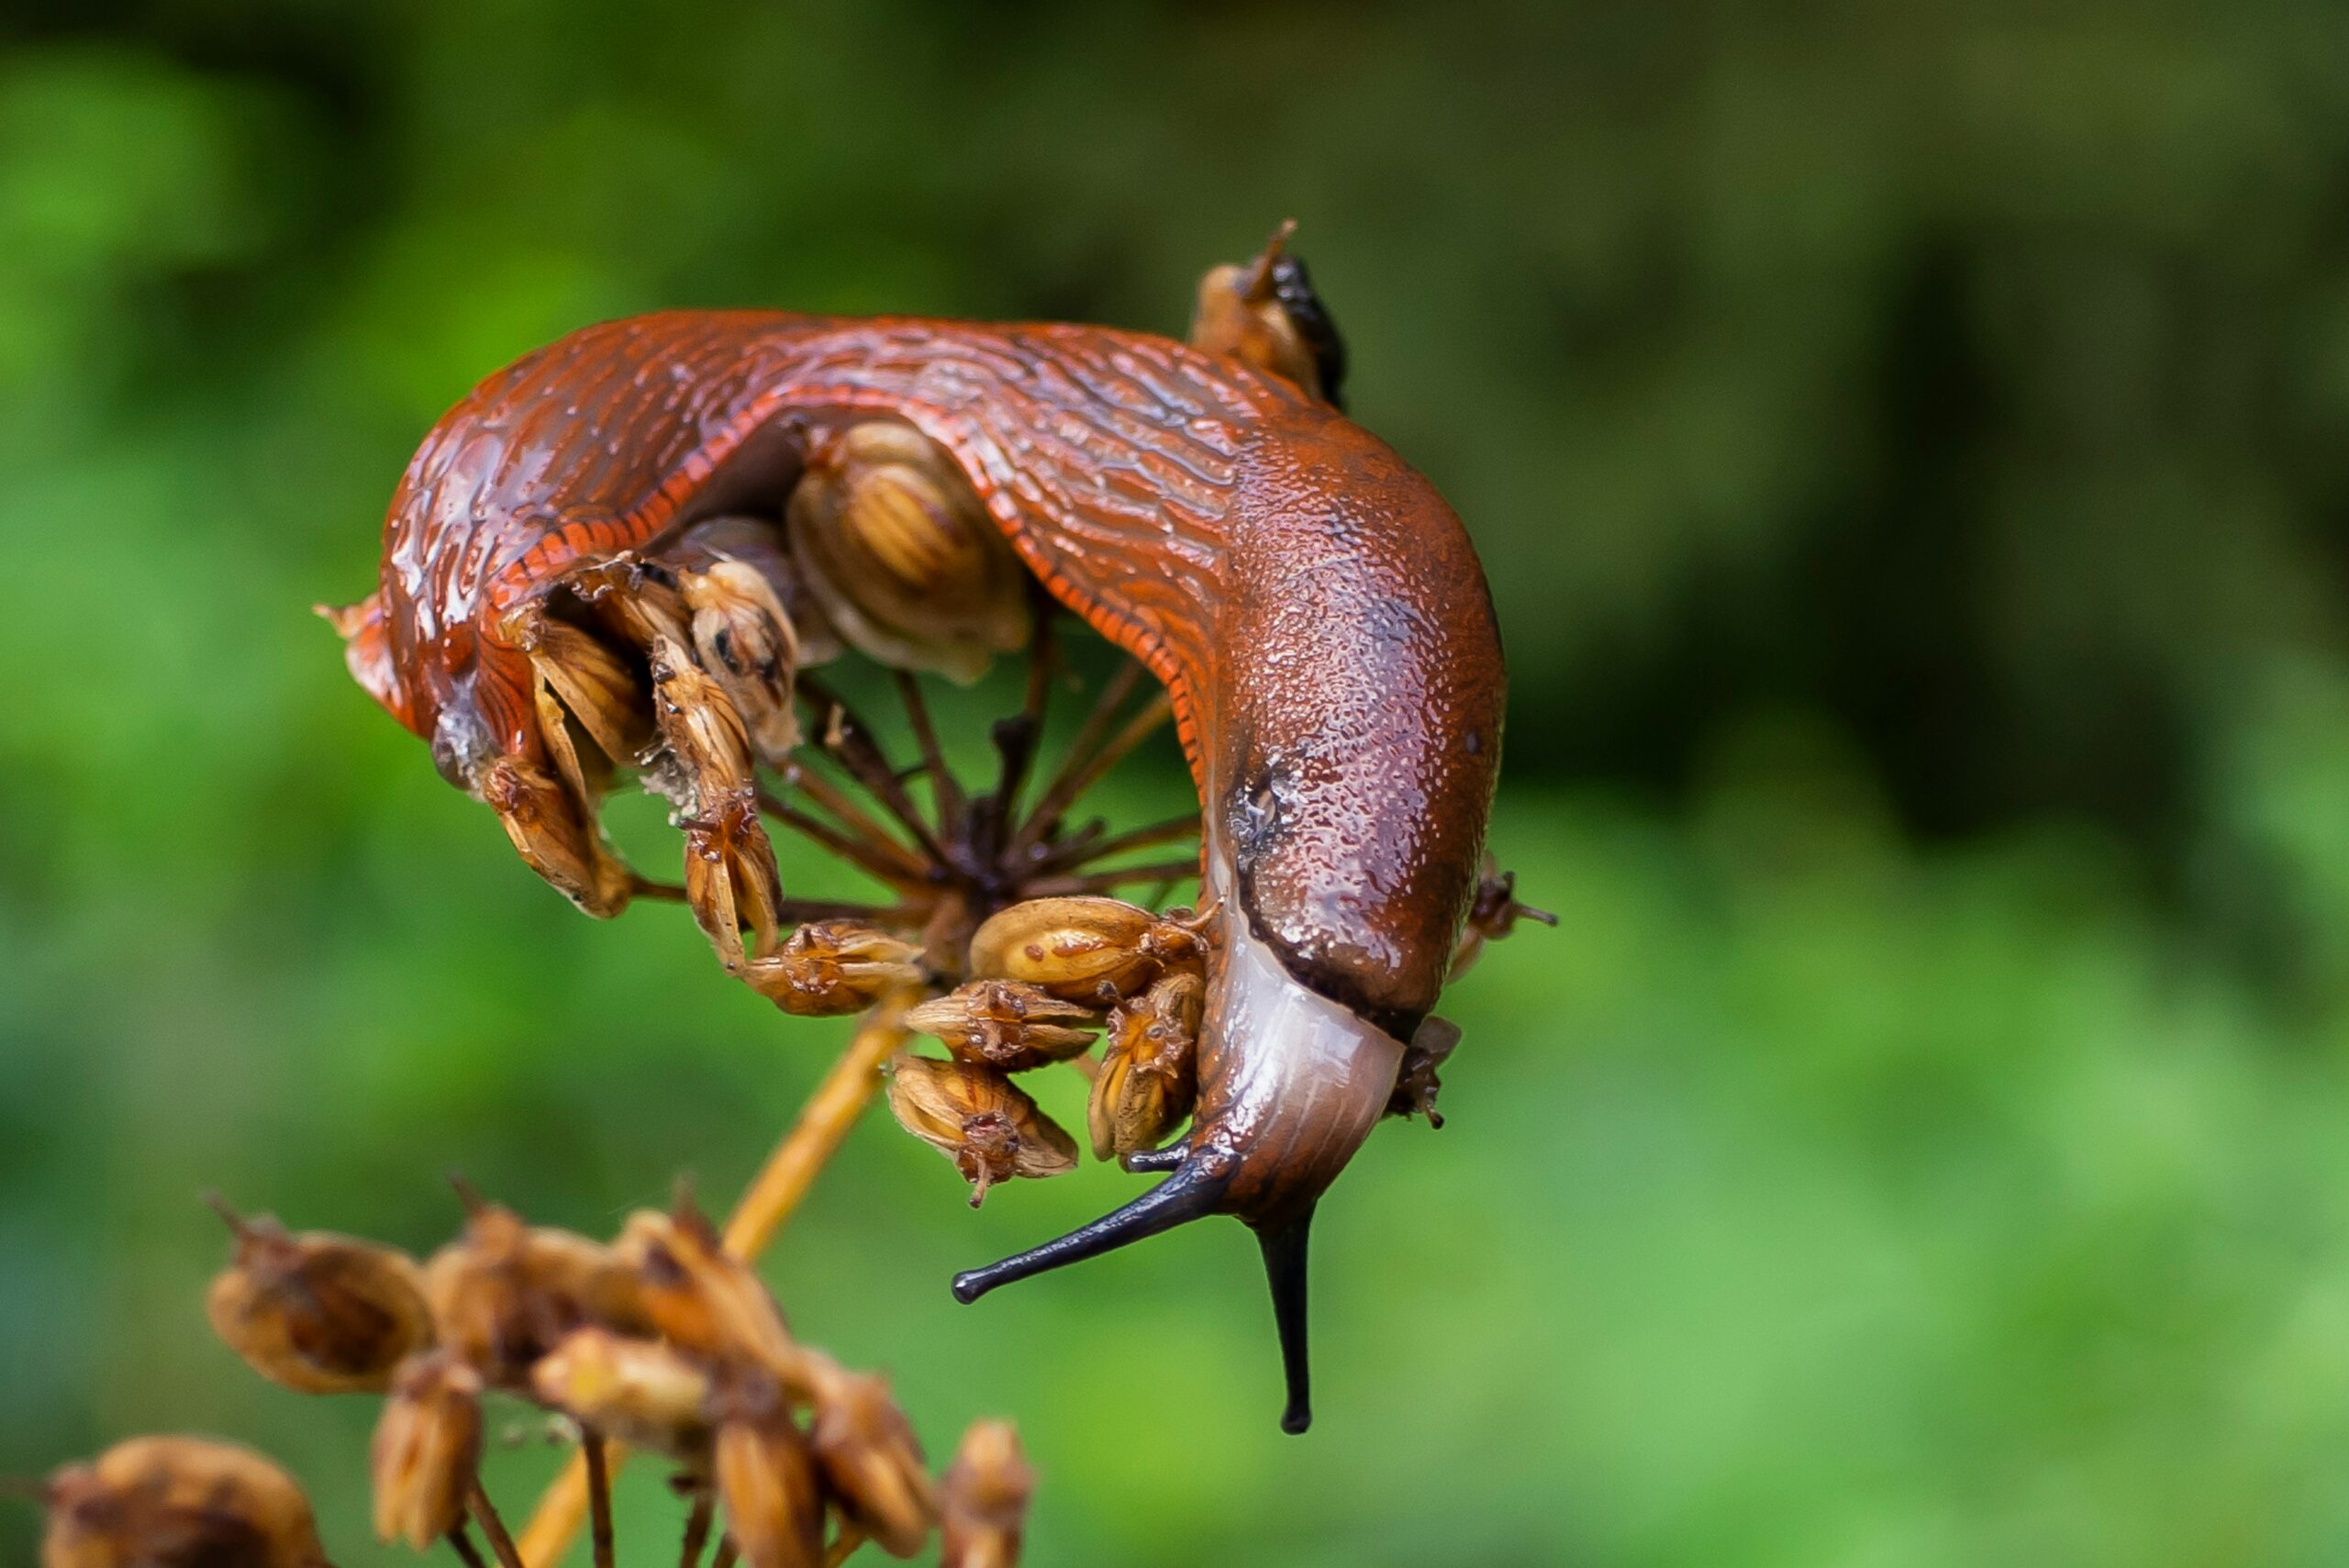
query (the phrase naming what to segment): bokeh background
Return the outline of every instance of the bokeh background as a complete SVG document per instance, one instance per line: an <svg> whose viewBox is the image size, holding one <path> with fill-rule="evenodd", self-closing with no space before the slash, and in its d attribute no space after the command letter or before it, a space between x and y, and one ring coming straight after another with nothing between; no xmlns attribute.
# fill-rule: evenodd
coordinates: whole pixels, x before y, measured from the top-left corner
<svg viewBox="0 0 2349 1568"><path fill-rule="evenodd" d="M2349 1562L2349 26L2335 0L1346 5L609 4L605 0L11 0L0 56L0 1470L27 1474L145 1427L232 1432L286 1456L317 1495L343 1568L396 1561L364 1539L365 1402L309 1401L259 1384L205 1332L197 1299L223 1248L196 1193L429 1248L451 1228L451 1166L547 1220L601 1230L691 1170L715 1200L734 1191L826 1064L842 1027L784 1019L722 979L676 910L580 919L351 685L309 605L366 589L384 502L414 442L476 377L580 323L656 306L734 305L1088 319L1180 332L1194 277L1288 216L1355 352L1354 407L1453 497L1489 562L1514 669L1497 850L1562 924L1500 945L1445 1006L1466 1029L1440 1132L1390 1123L1327 1203L1316 1242L1321 1424L1301 1442L1276 1434L1274 1340L1245 1233L1212 1224L960 1309L946 1275L1103 1210L1133 1183L1101 1167L968 1208L945 1164L880 1121L861 1129L768 1269L806 1335L893 1374L935 1451L977 1413L1016 1415L1043 1475L1030 1560L1042 1564L2298 1564ZM640 1473L622 1505L630 1562L666 1562L676 1506ZM518 1504L554 1456L528 1444L497 1457L494 1485ZM1182 788L1164 751L1113 803L1133 816ZM0 1514L0 1560L27 1560L33 1518Z"/></svg>

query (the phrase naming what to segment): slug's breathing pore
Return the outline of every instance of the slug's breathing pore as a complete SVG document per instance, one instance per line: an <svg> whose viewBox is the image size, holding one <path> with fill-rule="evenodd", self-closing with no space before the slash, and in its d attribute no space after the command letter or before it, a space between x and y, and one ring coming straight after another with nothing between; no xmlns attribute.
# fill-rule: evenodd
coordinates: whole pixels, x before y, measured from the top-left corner
<svg viewBox="0 0 2349 1568"><path fill-rule="evenodd" d="M1055 1060L1113 1002L1134 1034L1097 1084L1092 1139L1162 1184L1088 1227L953 1281L961 1300L1216 1212L1239 1217L1260 1239L1288 1376L1287 1430L1308 1423L1305 1251L1315 1204L1385 1112L1431 1099L1431 1081L1404 1091L1405 1051L1438 999L1476 895L1500 746L1505 675L1488 589L1462 523L1428 482L1336 406L1345 353L1283 230L1252 262L1208 274L1188 345L1109 328L672 312L588 328L489 378L435 427L393 499L377 593L333 617L360 684L432 748L445 775L496 809L525 860L594 915L651 894L685 898L729 969L792 1012L847 1012L908 984L951 994L918 1021L963 1057L901 1087L899 1110L977 1180L1063 1168L1074 1151L1008 1111L975 1132L963 1077ZM969 797L941 776L926 714L908 696L938 800L925 823L860 722L801 674L848 647L895 667L969 679L991 655L1028 641L1048 595L1161 682L1201 800L1200 915L1152 926L1147 959L1087 995L1037 997L1012 963L997 987L953 989L976 961L989 914L1047 892L1108 890L1051 789L1027 822L1002 820L1032 738L1005 747L1006 785ZM673 803L690 846L683 889L638 877L602 837L596 814L611 780L631 767ZM829 840L895 892L889 906L830 906L787 895L762 823L768 817ZM924 852L848 814L787 752L796 743L830 751ZM1141 1148L1190 1108L1191 1128L1167 1149ZM812 824L792 790L846 825Z"/></svg>

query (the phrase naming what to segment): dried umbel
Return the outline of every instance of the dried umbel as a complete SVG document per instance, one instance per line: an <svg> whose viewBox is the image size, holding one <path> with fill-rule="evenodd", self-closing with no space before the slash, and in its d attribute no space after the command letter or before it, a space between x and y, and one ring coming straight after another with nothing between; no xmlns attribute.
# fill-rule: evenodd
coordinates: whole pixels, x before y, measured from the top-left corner
<svg viewBox="0 0 2349 1568"><path fill-rule="evenodd" d="M907 425L867 420L815 443L787 512L792 546L833 625L859 650L899 668L934 671L965 682L981 674L993 654L1019 648L1029 637L1026 577L1017 557L959 469L930 441Z"/></svg>
<svg viewBox="0 0 2349 1568"><path fill-rule="evenodd" d="M1069 1001L1103 1007L1139 992L1169 970L1197 970L1204 959L1205 946L1186 910L1162 915L1108 896L1069 896L1037 898L1001 910L978 927L970 942L970 970L974 976L1015 980Z"/></svg>
<svg viewBox="0 0 2349 1568"><path fill-rule="evenodd" d="M280 1467L248 1448L191 1436L154 1436L126 1440L90 1462L60 1468L46 1482L47 1526L41 1547L42 1568L328 1568L310 1507L300 1487Z"/></svg>
<svg viewBox="0 0 2349 1568"><path fill-rule="evenodd" d="M465 1518L467 1496L479 1465L483 1440L482 1378L473 1368L444 1351L414 1357L400 1367L377 1425L370 1453L373 1529L383 1542L404 1541L419 1552L458 1529Z"/></svg>
<svg viewBox="0 0 2349 1568"><path fill-rule="evenodd" d="M216 1198L212 1200L229 1226L234 1239L231 1264L213 1280L206 1298L207 1316L219 1337L266 1378L304 1393L382 1391L400 1360L431 1342L433 1329L414 1262L395 1250L328 1233L290 1233L272 1217L245 1218Z"/></svg>
<svg viewBox="0 0 2349 1568"><path fill-rule="evenodd" d="M717 1490L730 1536L751 1568L822 1568L825 1501L815 1456L807 1440L793 1421L784 1391L774 1380L755 1372L739 1374L719 1396L714 1467Z"/></svg>
<svg viewBox="0 0 2349 1568"><path fill-rule="evenodd" d="M1077 1165L1076 1145L1068 1134L1044 1115L1033 1098L996 1071L968 1063L900 1054L892 1061L888 1092L890 1108L901 1126L947 1156L974 1188L971 1206L978 1207L994 1183L1015 1177L1038 1179L1066 1173Z"/></svg>
<svg viewBox="0 0 2349 1568"><path fill-rule="evenodd" d="M696 1472L707 1466L710 1434L707 1415L713 1382L704 1368L660 1341L625 1337L590 1327L573 1331L532 1367L531 1386L535 1397L589 1427L633 1446L656 1451Z"/></svg>
<svg viewBox="0 0 2349 1568"><path fill-rule="evenodd" d="M828 1363L816 1384L815 1413L809 1438L822 1477L847 1521L892 1555L906 1559L919 1551L936 1519L936 1499L918 1442L884 1379L876 1375L848 1373Z"/></svg>
<svg viewBox="0 0 2349 1568"><path fill-rule="evenodd" d="M1088 1105L1088 1130L1095 1157L1104 1160L1156 1149L1191 1114L1197 1093L1196 1046L1204 1007L1204 983L1196 975L1178 973L1163 978L1140 997L1120 1004L1111 1015L1102 1068L1095 1078Z"/></svg>
<svg viewBox="0 0 2349 1568"><path fill-rule="evenodd" d="M941 1486L941 1568L1013 1568L1019 1559L1027 1509L1034 1489L1035 1474L1026 1461L1015 1429L1008 1421L979 1421L968 1429Z"/></svg>
<svg viewBox="0 0 2349 1568"><path fill-rule="evenodd" d="M918 948L870 926L850 920L826 920L802 925L773 955L750 961L744 973L753 987L789 1015L811 1017L839 1016L863 1011L885 996L915 988L922 982Z"/></svg>
<svg viewBox="0 0 2349 1568"><path fill-rule="evenodd" d="M1016 981L981 979L910 1009L903 1018L907 1028L939 1039L957 1059L1006 1073L1022 1072L1076 1056L1087 1049L1103 1022L1096 1010L1060 998L1041 987Z"/></svg>
<svg viewBox="0 0 2349 1568"><path fill-rule="evenodd" d="M497 1388L527 1392L531 1365L577 1327L600 1324L626 1330L643 1324L645 1308L633 1275L606 1246L564 1230L529 1226L509 1208L482 1201L466 1188L469 1214L462 1236L430 1258L423 1272L423 1287L442 1344Z"/></svg>

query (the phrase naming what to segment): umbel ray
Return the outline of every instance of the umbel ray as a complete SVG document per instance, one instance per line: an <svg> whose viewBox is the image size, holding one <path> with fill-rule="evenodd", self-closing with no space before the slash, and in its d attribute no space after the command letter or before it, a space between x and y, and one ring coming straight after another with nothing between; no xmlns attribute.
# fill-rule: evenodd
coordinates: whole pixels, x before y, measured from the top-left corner
<svg viewBox="0 0 2349 1568"><path fill-rule="evenodd" d="M1007 739L1005 781L988 796L966 795L942 769L910 672L965 679L1034 636L1036 595L1078 616L1161 683L1201 801L1196 1103L1187 1132L1163 1148L1119 1148L1130 1169L1165 1173L1153 1190L1074 1233L954 1279L960 1300L1215 1213L1237 1216L1260 1238L1288 1375L1287 1430L1308 1425L1307 1234L1317 1201L1384 1113L1425 1106L1450 1029L1430 1013L1457 962L1523 911L1484 860L1504 718L1504 667L1487 584L1464 528L1431 484L1338 406L1343 353L1283 229L1258 259L1206 276L1189 343L1100 327L720 312L665 313L586 328L489 377L434 427L392 499L377 591L335 617L358 681L430 748L448 779L494 807L529 863L594 915L660 888L626 868L603 840L595 811L618 770L632 769L673 803L688 841L683 893L729 968L794 1012L847 1011L872 1000L883 976L935 991L966 978L972 936L989 916L1039 893L1105 890L1114 873L1083 874L1090 847L1060 822L1067 770L1024 822L1009 816L1033 728ZM846 648L900 671L936 805L924 817L856 717L797 674ZM896 905L865 911L794 902L781 889L761 811L828 840L895 888ZM886 830L793 757L806 740L829 748L879 802ZM760 784L761 768L832 810L826 828Z"/></svg>

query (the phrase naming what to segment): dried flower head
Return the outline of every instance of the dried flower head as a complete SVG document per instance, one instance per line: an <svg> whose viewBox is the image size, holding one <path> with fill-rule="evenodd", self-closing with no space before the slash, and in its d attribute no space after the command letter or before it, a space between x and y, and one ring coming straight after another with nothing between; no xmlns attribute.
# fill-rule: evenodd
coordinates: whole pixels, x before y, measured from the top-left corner
<svg viewBox="0 0 2349 1568"><path fill-rule="evenodd" d="M435 1253L423 1269L424 1291L442 1343L478 1372L492 1387L527 1391L531 1364L573 1329L593 1323L631 1332L645 1323L645 1308L632 1273L603 1244L567 1231L527 1225L515 1212L462 1189L470 1212L461 1239Z"/></svg>
<svg viewBox="0 0 2349 1568"><path fill-rule="evenodd" d="M659 1341L624 1337L596 1328L575 1329L533 1367L530 1385L537 1399L634 1447L659 1451L696 1470L707 1464L710 1435L706 1411L713 1385L705 1370Z"/></svg>
<svg viewBox="0 0 2349 1568"><path fill-rule="evenodd" d="M862 1011L886 995L918 985L922 977L917 947L872 927L850 920L825 920L801 925L772 956L750 960L743 973L752 987L790 1015L811 1017L839 1016Z"/></svg>
<svg viewBox="0 0 2349 1568"><path fill-rule="evenodd" d="M1424 1019L1404 1051L1396 1085L1386 1111L1388 1115L1407 1117L1414 1114L1424 1115L1431 1128L1441 1129L1445 1121L1435 1105L1442 1087L1439 1069L1449 1058L1462 1036L1459 1027L1432 1014Z"/></svg>
<svg viewBox="0 0 2349 1568"><path fill-rule="evenodd" d="M1191 1114L1197 1094L1196 1046L1204 1007L1204 982L1197 975L1178 973L1163 979L1139 997L1121 1004L1111 1014L1102 1069L1095 1077L1088 1105L1088 1130L1095 1157L1105 1160L1156 1148Z"/></svg>
<svg viewBox="0 0 2349 1568"><path fill-rule="evenodd" d="M1103 1024L1098 1012L1058 997L1038 986L1016 981L979 979L909 1010L902 1020L911 1029L938 1038L957 1059L1008 1073L1021 1072L1074 1057L1087 1049Z"/></svg>
<svg viewBox="0 0 2349 1568"><path fill-rule="evenodd" d="M969 1428L943 1480L941 1496L942 1531L941 1568L1014 1568L1019 1559L1027 1508L1035 1486L1035 1473L1026 1461L1014 1427L1006 1421L982 1420Z"/></svg>
<svg viewBox="0 0 2349 1568"><path fill-rule="evenodd" d="M824 1496L816 1462L807 1440L792 1419L785 1392L772 1379L754 1370L731 1378L718 1395L714 1464L717 1489L730 1535L751 1568L818 1568L824 1562Z"/></svg>
<svg viewBox="0 0 2349 1568"><path fill-rule="evenodd" d="M936 1518L936 1501L918 1442L883 1377L848 1373L827 1362L818 1380L810 1440L823 1479L847 1520L893 1556L908 1558L920 1550Z"/></svg>
<svg viewBox="0 0 2349 1568"><path fill-rule="evenodd" d="M808 1385L807 1353L792 1340L771 1294L753 1271L724 1251L716 1230L682 1191L670 1214L641 1210L629 1218L614 1251L637 1279L651 1327L680 1351L710 1362L757 1367L798 1393Z"/></svg>
<svg viewBox="0 0 2349 1568"><path fill-rule="evenodd" d="M432 1326L414 1261L394 1249L329 1233L290 1233L272 1217L244 1218L216 1198L211 1200L230 1227L234 1240L231 1263L212 1281L206 1306L214 1330L254 1369L273 1381L305 1393L381 1391L402 1358L431 1342Z"/></svg>
<svg viewBox="0 0 2349 1568"><path fill-rule="evenodd" d="M966 1063L901 1054L893 1059L888 1095L891 1110L902 1127L945 1154L974 1189L971 1203L978 1207L993 1183L1013 1177L1042 1178L1064 1173L1077 1165L1076 1146L1068 1134L1046 1117L1030 1095L996 1071Z"/></svg>
<svg viewBox="0 0 2349 1568"><path fill-rule="evenodd" d="M1167 971L1197 969L1204 962L1204 944L1181 910L1163 916L1105 895L1036 898L1001 910L984 922L971 937L970 971L974 975L1021 981L1074 1002L1105 1006L1138 992Z"/></svg>
<svg viewBox="0 0 2349 1568"><path fill-rule="evenodd" d="M404 1541L420 1552L458 1528L464 1518L468 1492L477 1473L483 1440L483 1423L479 1401L484 1383L477 1372L447 1351L432 1351L408 1360L398 1371L376 1427L370 1455L373 1529L383 1542Z"/></svg>
<svg viewBox="0 0 2349 1568"><path fill-rule="evenodd" d="M41 1547L42 1568L327 1568L311 1508L300 1487L275 1463L241 1446L193 1437L150 1435L120 1442L89 1463L61 1467L46 1483L47 1526Z"/></svg>

